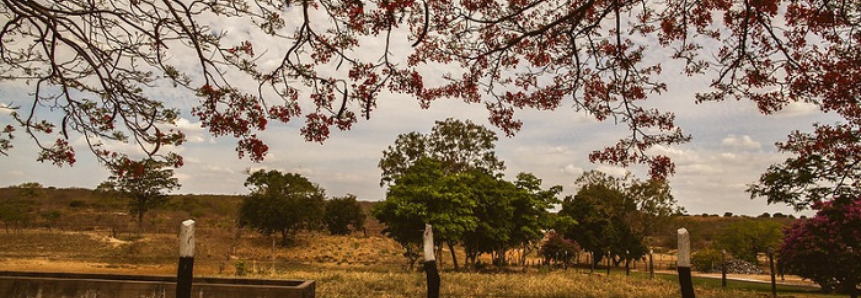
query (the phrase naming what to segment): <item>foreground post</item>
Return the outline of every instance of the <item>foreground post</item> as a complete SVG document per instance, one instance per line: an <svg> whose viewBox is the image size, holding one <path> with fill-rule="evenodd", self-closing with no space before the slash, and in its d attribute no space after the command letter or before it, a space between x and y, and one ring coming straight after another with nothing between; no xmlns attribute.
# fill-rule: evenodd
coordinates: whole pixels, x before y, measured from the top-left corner
<svg viewBox="0 0 861 298"><path fill-rule="evenodd" d="M587 260L590 264L590 274L594 272L595 268L595 262L596 262L594 258L594 252L589 252L589 253L587 256Z"/></svg>
<svg viewBox="0 0 861 298"><path fill-rule="evenodd" d="M425 263L426 277L428 290L427 298L439 298L440 278L437 267L433 250L433 234L431 225L427 224L423 235L423 244Z"/></svg>
<svg viewBox="0 0 861 298"><path fill-rule="evenodd" d="M777 297L776 287L775 270L773 252L773 248L769 248L768 251L768 255L770 267L771 283L772 297Z"/></svg>
<svg viewBox="0 0 861 298"><path fill-rule="evenodd" d="M611 262L610 257L611 259L611 253L608 249L607 254L607 276L611 275L610 274L610 270Z"/></svg>
<svg viewBox="0 0 861 298"><path fill-rule="evenodd" d="M653 251L651 248L649 251L649 267L650 279L652 279L654 278L654 274L653 255Z"/></svg>
<svg viewBox="0 0 861 298"><path fill-rule="evenodd" d="M726 254L726 250L722 248L722 263L721 267L722 277L722 288L726 288L727 286L727 271Z"/></svg>
<svg viewBox="0 0 861 298"><path fill-rule="evenodd" d="M858 298L858 292L856 286L855 286L858 282L858 276L853 274L849 274L851 275L844 281L848 284L851 285L849 290L850 292L850 298ZM847 250L850 256L854 253L853 247L848 247Z"/></svg>
<svg viewBox="0 0 861 298"><path fill-rule="evenodd" d="M678 229L678 260L677 267L681 289L682 298L695 298L692 282L690 264L690 237L688 231L684 228Z"/></svg>
<svg viewBox="0 0 861 298"><path fill-rule="evenodd" d="M629 276L630 274L630 265L629 252L630 251L626 250L625 255L625 266L626 276Z"/></svg>
<svg viewBox="0 0 861 298"><path fill-rule="evenodd" d="M176 298L190 298L193 273L194 255L194 226L195 222L191 220L182 221L179 239L180 241L180 255L177 275Z"/></svg>

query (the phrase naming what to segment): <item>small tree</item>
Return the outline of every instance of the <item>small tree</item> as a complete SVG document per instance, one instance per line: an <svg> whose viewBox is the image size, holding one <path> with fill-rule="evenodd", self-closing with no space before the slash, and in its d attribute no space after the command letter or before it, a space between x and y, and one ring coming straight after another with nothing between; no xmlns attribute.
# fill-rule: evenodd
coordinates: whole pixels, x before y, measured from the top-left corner
<svg viewBox="0 0 861 298"><path fill-rule="evenodd" d="M104 193L111 196L129 200L130 213L137 216L137 235L141 236L143 228L143 217L148 212L167 203L170 198L163 192L181 188L177 178L173 177L174 173L173 168L183 165L180 157L176 155L170 155L166 160L147 158L137 161L124 156L117 157L108 164L111 174L108 179L97 187L97 192Z"/></svg>
<svg viewBox="0 0 861 298"><path fill-rule="evenodd" d="M252 228L267 236L276 233L281 233L281 245L286 247L295 232L304 229L315 229L320 226L323 216L325 200L325 194L323 189L299 174L290 173L284 174L276 170L267 171L261 170L250 174L244 185L251 190L251 194L244 199L240 207L239 220L240 226Z"/></svg>
<svg viewBox="0 0 861 298"><path fill-rule="evenodd" d="M813 208L818 211L814 217L806 220L800 220L787 229L783 244L780 250L781 261L785 264L787 272L811 279L827 291L836 290L846 293L859 285L861 273L861 228L861 198L842 197L825 203L814 203Z"/></svg>
<svg viewBox="0 0 861 298"><path fill-rule="evenodd" d="M778 248L781 243L783 225L778 222L768 220L756 219L750 220L738 221L732 224L725 229L718 235L717 239L719 247L725 249L732 254L734 258L750 262L755 264L758 263L757 254L767 252L768 248Z"/></svg>
<svg viewBox="0 0 861 298"><path fill-rule="evenodd" d="M716 249L710 248L706 248L698 251L692 255L691 264L694 270L701 272L707 272L720 267L724 265L721 264L722 257L722 253Z"/></svg>
<svg viewBox="0 0 861 298"><path fill-rule="evenodd" d="M9 227L13 227L16 231L22 225L30 221L32 214L35 210L35 203L32 199L24 198L5 199L0 205L0 222L2 222L7 233L11 232Z"/></svg>
<svg viewBox="0 0 861 298"><path fill-rule="evenodd" d="M542 244L539 252L545 261L567 262L578 253L580 252L580 247L575 241L564 238L561 234L554 232L549 232L547 238L547 240Z"/></svg>
<svg viewBox="0 0 861 298"><path fill-rule="evenodd" d="M357 200L355 195L349 194L347 196L334 198L325 203L325 213L324 220L327 228L332 235L345 235L349 234L351 230L356 231L363 229L366 216Z"/></svg>
<svg viewBox="0 0 861 298"><path fill-rule="evenodd" d="M46 226L49 230L50 231L56 225L59 220L61 216L61 212L57 210L52 210L48 211L44 211L41 213L41 217L45 220L46 224Z"/></svg>

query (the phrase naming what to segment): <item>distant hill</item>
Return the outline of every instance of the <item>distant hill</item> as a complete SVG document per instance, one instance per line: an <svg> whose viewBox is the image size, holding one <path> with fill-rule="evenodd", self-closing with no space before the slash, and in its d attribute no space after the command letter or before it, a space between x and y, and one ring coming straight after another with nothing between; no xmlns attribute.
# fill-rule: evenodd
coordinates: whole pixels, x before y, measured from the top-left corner
<svg viewBox="0 0 861 298"><path fill-rule="evenodd" d="M98 194L91 189L79 188L57 188L51 187L36 189L25 189L13 187L0 188L0 206L13 202L22 202L26 204L24 221L15 224L25 227L46 227L53 224L56 228L73 230L88 229L116 229L125 230L134 228L135 217L128 215L127 201ZM145 215L145 230L171 229L180 222L190 218L196 220L199 227L234 227L238 210L243 198L239 195L185 195L171 195L169 203L162 207ZM368 214L365 224L369 235L379 235L384 227ZM52 224L47 217L41 215L57 211L60 217ZM368 213L374 202L359 201L364 211Z"/></svg>
<svg viewBox="0 0 861 298"><path fill-rule="evenodd" d="M27 220L16 224L26 227L46 227L51 224L58 228L75 230L86 229L116 229L120 231L134 231L135 218L129 215L126 201L97 194L93 190L81 188L41 188L34 191L11 187L0 188L0 207L15 201L28 201ZM191 218L196 220L201 227L235 228L238 209L242 199L240 195L172 195L167 205L147 214L145 218L145 230L153 231L172 230L183 220ZM653 237L651 245L671 248L676 246L676 230L683 226L691 232L692 244L696 249L710 246L720 232L733 223L739 221L777 221L784 225L788 225L797 219L787 217L773 218L738 216L726 217L714 215L676 216L670 225ZM359 201L367 215L365 225L368 236L382 236L383 225L370 215L370 210L377 202ZM52 223L44 214L55 211L59 213L59 218Z"/></svg>

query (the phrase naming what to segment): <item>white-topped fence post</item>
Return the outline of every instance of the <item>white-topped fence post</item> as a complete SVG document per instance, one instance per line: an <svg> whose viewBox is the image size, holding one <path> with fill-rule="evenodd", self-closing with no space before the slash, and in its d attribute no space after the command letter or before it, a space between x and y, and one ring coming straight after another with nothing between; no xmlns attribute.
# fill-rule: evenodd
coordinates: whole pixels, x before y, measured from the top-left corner
<svg viewBox="0 0 861 298"><path fill-rule="evenodd" d="M426 224L423 236L423 246L424 254L427 285L427 298L439 298L439 292L441 280L438 271L434 253L433 234L431 225Z"/></svg>
<svg viewBox="0 0 861 298"><path fill-rule="evenodd" d="M682 298L695 298L692 282L691 271L691 264L690 259L691 255L690 246L690 236L688 232L685 228L678 229L678 260L677 267L681 289Z"/></svg>
<svg viewBox="0 0 861 298"><path fill-rule="evenodd" d="M190 298L193 274L194 254L194 248L195 244L194 239L194 228L195 222L192 220L187 220L182 222L179 238L180 243L179 255L180 253L177 275L176 298Z"/></svg>

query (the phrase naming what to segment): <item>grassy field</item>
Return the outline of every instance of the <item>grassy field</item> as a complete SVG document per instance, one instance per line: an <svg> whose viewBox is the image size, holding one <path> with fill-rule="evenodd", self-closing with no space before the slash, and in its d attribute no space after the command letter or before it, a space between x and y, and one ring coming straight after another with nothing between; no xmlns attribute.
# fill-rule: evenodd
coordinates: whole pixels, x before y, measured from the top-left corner
<svg viewBox="0 0 861 298"><path fill-rule="evenodd" d="M271 249L271 240L265 237L243 236L238 242L236 255L222 256L213 250L228 250L230 243L217 244L218 238L203 233L195 266L195 274L203 276L233 276L241 262L249 278L304 279L317 280L317 297L423 297L425 293L425 275L417 270L405 270L398 246L387 238L355 236L336 237L320 234L302 234L293 247ZM98 232L68 232L37 230L23 230L18 233L0 233L0 270L54 271L174 275L176 268L176 236L167 234L147 234L143 239L128 241L107 237ZM519 269L502 270L492 273L481 273L442 271L442 297L572 297L577 298L600 297L679 297L677 276L660 274L656 279L649 279L646 273L633 272L631 276L625 276L623 271L614 269L608 278L601 269L590 275L586 269L553 270L531 268L524 272ZM731 281L729 290L720 289L720 280L695 278L697 297L770 297L770 287L766 284ZM806 288L779 286L780 297L838 297L817 294ZM265 257L274 253L276 257L274 263L276 270L272 271L273 262Z"/></svg>
<svg viewBox="0 0 861 298"><path fill-rule="evenodd" d="M36 199L32 221L20 227L16 226L9 232L0 231L0 270L95 273L175 275L178 254L177 235L180 220L193 218L197 221L195 274L201 276L234 276L241 271L251 278L268 278L317 280L317 297L425 297L425 276L421 271L406 269L402 248L389 238L380 237L380 224L369 218L367 236L360 232L347 236L333 236L320 232L300 233L289 247L272 246L272 238L235 227L235 211L241 198L237 196L174 196L168 205L146 214L144 235L139 239L134 231L135 224L122 202L93 195L92 191L81 189L45 189ZM492 269L486 273L452 272L451 259L447 250L437 257L443 262L441 297L603 297L680 297L676 276L662 275L654 279L636 272L627 278L622 271L615 270L610 276L604 276L601 269L590 275L584 270L555 270L530 268L525 272L520 268ZM731 282L728 290L720 289L720 280L695 278L697 297L770 297L770 287L766 284ZM820 295L807 289L781 286L778 293L782 297L837 297ZM717 217L701 218L690 217L685 224L711 226L725 222ZM51 224L37 214L51 210L61 213L59 221ZM674 260L666 255L655 256L656 268L661 268ZM0 189L0 200L17 195L12 189ZM458 250L459 260L463 261L463 252ZM363 209L369 208L371 203L363 203Z"/></svg>

